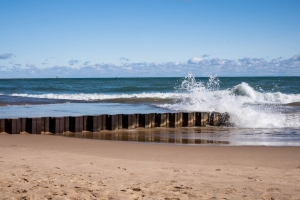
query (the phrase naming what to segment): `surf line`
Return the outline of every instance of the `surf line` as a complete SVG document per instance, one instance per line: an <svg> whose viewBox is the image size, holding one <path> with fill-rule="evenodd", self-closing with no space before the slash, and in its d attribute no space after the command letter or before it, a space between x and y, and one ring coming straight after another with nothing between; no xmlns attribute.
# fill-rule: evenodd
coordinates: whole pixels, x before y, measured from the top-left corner
<svg viewBox="0 0 300 200"><path fill-rule="evenodd" d="M132 129L142 128L146 129L163 127L168 128L191 127L206 127L207 125L214 126L230 126L229 117L230 119L229 113L207 112L181 112L177 113L161 113L139 114L127 114L105 115L79 116L57 117L22 118L0 119L0 132L11 134L29 133L32 134L61 134L65 132L71 132L75 133L87 131L91 132L95 132Z"/></svg>

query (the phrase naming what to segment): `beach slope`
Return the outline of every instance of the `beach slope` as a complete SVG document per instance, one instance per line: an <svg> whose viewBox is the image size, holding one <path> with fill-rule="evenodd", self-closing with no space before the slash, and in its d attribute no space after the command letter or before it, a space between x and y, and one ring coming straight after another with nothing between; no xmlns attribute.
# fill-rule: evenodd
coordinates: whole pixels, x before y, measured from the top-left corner
<svg viewBox="0 0 300 200"><path fill-rule="evenodd" d="M300 147L276 147L218 146L192 146L145 143L106 141L72 138L50 135L11 135L1 134L0 139L0 189L1 199L300 199Z"/></svg>

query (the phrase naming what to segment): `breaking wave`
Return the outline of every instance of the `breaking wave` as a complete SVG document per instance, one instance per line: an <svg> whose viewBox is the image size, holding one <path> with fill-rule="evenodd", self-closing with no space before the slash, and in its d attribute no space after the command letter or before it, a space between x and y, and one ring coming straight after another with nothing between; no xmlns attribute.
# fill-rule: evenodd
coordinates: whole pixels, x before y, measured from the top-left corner
<svg viewBox="0 0 300 200"><path fill-rule="evenodd" d="M190 73L177 88L178 93L182 93L181 99L174 103L170 104L163 104L159 107L170 109L170 110L181 111L228 112L230 116L230 122L240 128L269 128L300 127L300 112L286 112L285 108L287 103L298 102L300 101L300 94L285 94L278 92L274 93L266 92L259 92L254 90L251 86L244 82L226 90L220 90L220 82L218 78L214 77L209 78L208 82L197 82L195 78Z"/></svg>

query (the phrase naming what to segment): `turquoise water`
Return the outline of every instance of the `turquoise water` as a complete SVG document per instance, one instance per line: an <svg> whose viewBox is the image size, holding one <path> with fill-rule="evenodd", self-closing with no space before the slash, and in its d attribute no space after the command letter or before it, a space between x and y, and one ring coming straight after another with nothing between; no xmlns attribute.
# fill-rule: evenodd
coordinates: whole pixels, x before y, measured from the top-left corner
<svg viewBox="0 0 300 200"><path fill-rule="evenodd" d="M150 93L159 92L164 93L175 92L177 87L181 86L182 81L187 80L184 78L64 78L57 79L0 79L0 95L23 94L51 94L49 93L58 94L112 94L129 94ZM221 90L231 89L231 88L244 82L250 85L255 91L272 92L280 92L286 94L300 94L300 77L221 77L217 79L220 81L219 88ZM201 78L194 78L198 82L208 82L210 77Z"/></svg>

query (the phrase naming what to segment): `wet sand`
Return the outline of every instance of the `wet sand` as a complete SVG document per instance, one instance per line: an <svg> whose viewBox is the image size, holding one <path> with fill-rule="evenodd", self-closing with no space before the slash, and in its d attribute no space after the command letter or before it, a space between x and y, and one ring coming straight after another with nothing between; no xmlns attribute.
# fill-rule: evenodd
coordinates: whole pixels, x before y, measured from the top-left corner
<svg viewBox="0 0 300 200"><path fill-rule="evenodd" d="M270 147L258 146L254 147L240 146L193 146L115 141L92 140L49 135L14 135L0 134L0 189L1 199L300 199L300 147Z"/></svg>

